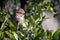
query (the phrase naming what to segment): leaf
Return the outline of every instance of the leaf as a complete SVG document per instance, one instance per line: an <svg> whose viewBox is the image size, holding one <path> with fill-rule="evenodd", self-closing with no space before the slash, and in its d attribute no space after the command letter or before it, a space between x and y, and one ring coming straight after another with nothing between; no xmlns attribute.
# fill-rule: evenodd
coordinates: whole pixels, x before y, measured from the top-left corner
<svg viewBox="0 0 60 40"><path fill-rule="evenodd" d="M50 6L50 2L46 3L44 3L44 8L52 13L54 12L53 8Z"/></svg>
<svg viewBox="0 0 60 40"><path fill-rule="evenodd" d="M32 3L29 7L29 8L31 11L34 5Z"/></svg>
<svg viewBox="0 0 60 40"><path fill-rule="evenodd" d="M54 11L52 7L50 7L49 10L52 14Z"/></svg>
<svg viewBox="0 0 60 40"><path fill-rule="evenodd" d="M60 28L54 33L52 38L54 39L51 40L57 40L59 38L60 32Z"/></svg>
<svg viewBox="0 0 60 40"><path fill-rule="evenodd" d="M45 33L43 29L41 29L40 32L38 32L37 36L35 36L34 40L39 40L40 37L42 39L45 35Z"/></svg>
<svg viewBox="0 0 60 40"><path fill-rule="evenodd" d="M5 17L6 16L6 12L4 10L0 10L0 20L3 20Z"/></svg>
<svg viewBox="0 0 60 40"><path fill-rule="evenodd" d="M18 40L18 35L14 32L12 30L12 33L15 39Z"/></svg>
<svg viewBox="0 0 60 40"><path fill-rule="evenodd" d="M32 0L33 4L34 3L40 4L38 3L45 1L43 0Z"/></svg>
<svg viewBox="0 0 60 40"><path fill-rule="evenodd" d="M36 6L37 8L37 12L40 13L42 12L41 7L41 6L37 4Z"/></svg>
<svg viewBox="0 0 60 40"><path fill-rule="evenodd" d="M6 31L4 33L6 37L8 37L8 38L12 38L11 34L12 35L11 32L9 32L9 30L8 31ZM10 31L11 31L11 30Z"/></svg>
<svg viewBox="0 0 60 40"><path fill-rule="evenodd" d="M9 30L7 31L5 31L5 36L8 38L12 40L18 40L18 38L21 39L20 36L19 38L16 32Z"/></svg>
<svg viewBox="0 0 60 40"><path fill-rule="evenodd" d="M28 27L28 22L24 22L22 25L24 26L22 27Z"/></svg>
<svg viewBox="0 0 60 40"><path fill-rule="evenodd" d="M30 22L35 23L35 18L34 20L33 16L31 16L28 18Z"/></svg>
<svg viewBox="0 0 60 40"><path fill-rule="evenodd" d="M0 40L3 40L4 36L4 32L0 31Z"/></svg>
<svg viewBox="0 0 60 40"><path fill-rule="evenodd" d="M52 38L52 32L51 31L47 31L47 39L51 40Z"/></svg>
<svg viewBox="0 0 60 40"><path fill-rule="evenodd" d="M58 14L54 14L53 18L54 16L55 18L58 17Z"/></svg>
<svg viewBox="0 0 60 40"><path fill-rule="evenodd" d="M7 23L11 30L16 30L16 26L9 20L7 20Z"/></svg>
<svg viewBox="0 0 60 40"><path fill-rule="evenodd" d="M49 10L50 4L49 2L47 3L44 2L43 5L46 10Z"/></svg>

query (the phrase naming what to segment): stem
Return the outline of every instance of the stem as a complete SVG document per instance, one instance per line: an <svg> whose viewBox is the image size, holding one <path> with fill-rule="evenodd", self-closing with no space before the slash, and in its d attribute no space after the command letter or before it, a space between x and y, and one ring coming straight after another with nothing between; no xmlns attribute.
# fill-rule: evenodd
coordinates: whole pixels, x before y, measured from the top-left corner
<svg viewBox="0 0 60 40"><path fill-rule="evenodd" d="M2 23L1 30L4 26L4 25L8 19L7 15L6 14L4 22Z"/></svg>

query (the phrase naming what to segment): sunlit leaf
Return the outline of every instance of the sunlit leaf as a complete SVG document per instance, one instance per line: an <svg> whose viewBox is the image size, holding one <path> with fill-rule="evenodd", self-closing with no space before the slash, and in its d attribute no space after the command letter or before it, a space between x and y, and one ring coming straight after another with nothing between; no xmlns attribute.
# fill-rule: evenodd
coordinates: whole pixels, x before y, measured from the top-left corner
<svg viewBox="0 0 60 40"><path fill-rule="evenodd" d="M9 20L8 19L7 23L11 30L16 30L16 26Z"/></svg>
<svg viewBox="0 0 60 40"><path fill-rule="evenodd" d="M24 26L22 27L28 27L28 22L24 22L22 25Z"/></svg>
<svg viewBox="0 0 60 40"><path fill-rule="evenodd" d="M54 11L52 7L50 7L49 10L52 14Z"/></svg>
<svg viewBox="0 0 60 40"><path fill-rule="evenodd" d="M13 35L16 40L18 40L18 35L14 32L12 32Z"/></svg>

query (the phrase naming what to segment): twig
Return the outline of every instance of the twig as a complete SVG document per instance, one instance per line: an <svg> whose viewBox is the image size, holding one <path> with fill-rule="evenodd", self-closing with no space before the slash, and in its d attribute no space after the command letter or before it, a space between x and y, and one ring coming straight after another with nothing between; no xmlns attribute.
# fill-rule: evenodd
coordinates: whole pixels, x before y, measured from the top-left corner
<svg viewBox="0 0 60 40"><path fill-rule="evenodd" d="M4 22L2 23L1 30L8 19L7 15L6 14Z"/></svg>

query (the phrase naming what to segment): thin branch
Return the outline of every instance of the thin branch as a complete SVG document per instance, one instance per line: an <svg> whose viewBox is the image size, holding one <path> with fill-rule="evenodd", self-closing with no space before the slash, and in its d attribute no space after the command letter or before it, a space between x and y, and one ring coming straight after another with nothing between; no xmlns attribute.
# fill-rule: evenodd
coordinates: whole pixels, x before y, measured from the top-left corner
<svg viewBox="0 0 60 40"><path fill-rule="evenodd" d="M4 22L2 23L1 30L3 28L5 24L8 19L7 15L6 14Z"/></svg>

